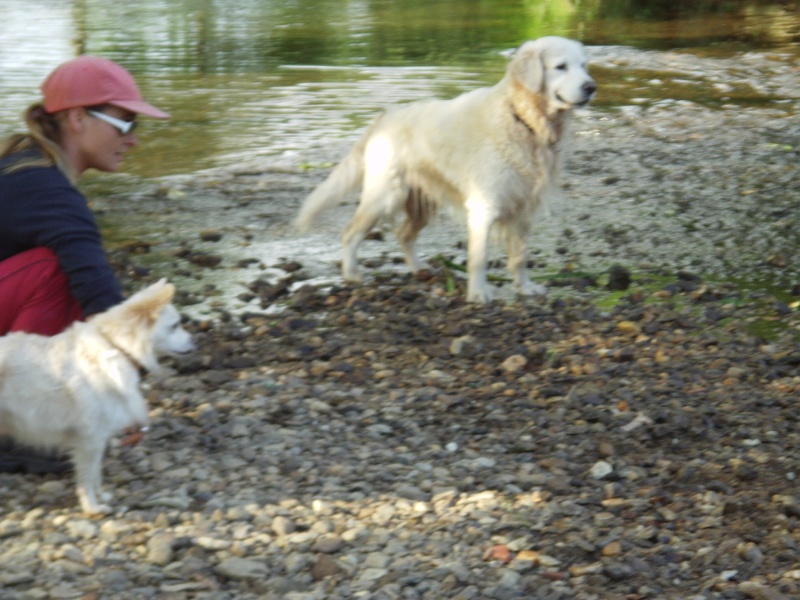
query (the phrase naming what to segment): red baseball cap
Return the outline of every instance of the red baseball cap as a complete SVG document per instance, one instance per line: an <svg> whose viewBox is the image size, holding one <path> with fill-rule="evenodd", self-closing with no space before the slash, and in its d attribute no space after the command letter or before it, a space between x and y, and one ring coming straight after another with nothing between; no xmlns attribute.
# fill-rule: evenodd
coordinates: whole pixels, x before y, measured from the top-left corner
<svg viewBox="0 0 800 600"><path fill-rule="evenodd" d="M44 97L44 105L46 112L51 113L70 108L94 106L105 104L110 104L140 114L157 118L167 118L171 115L145 102L133 78L127 70L112 61L97 57L83 55L62 64L51 73L40 87Z"/></svg>

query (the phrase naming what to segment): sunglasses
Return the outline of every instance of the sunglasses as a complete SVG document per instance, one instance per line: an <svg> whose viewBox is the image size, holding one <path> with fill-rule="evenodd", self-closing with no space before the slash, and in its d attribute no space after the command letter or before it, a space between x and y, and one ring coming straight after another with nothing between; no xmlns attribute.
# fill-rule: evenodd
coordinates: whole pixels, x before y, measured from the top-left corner
<svg viewBox="0 0 800 600"><path fill-rule="evenodd" d="M87 110L87 113L91 116L101 120L109 124L119 131L121 135L126 135L133 132L137 128L138 124L136 121L127 121L113 117L101 112L93 110Z"/></svg>

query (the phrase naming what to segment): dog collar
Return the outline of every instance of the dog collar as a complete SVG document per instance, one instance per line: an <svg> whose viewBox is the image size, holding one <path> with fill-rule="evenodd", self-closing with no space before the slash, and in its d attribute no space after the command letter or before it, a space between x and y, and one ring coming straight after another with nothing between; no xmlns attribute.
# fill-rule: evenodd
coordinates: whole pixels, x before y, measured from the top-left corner
<svg viewBox="0 0 800 600"><path fill-rule="evenodd" d="M516 109L513 104L510 104L510 108L513 116L515 120L523 125L531 134L535 136L535 132L531 127L520 115Z"/></svg>
<svg viewBox="0 0 800 600"><path fill-rule="evenodd" d="M131 356L126 352L118 348L118 349L129 361L136 369L141 379L145 378L149 374L149 370Z"/></svg>
<svg viewBox="0 0 800 600"><path fill-rule="evenodd" d="M149 374L149 370L127 353L127 352L120 350L133 365L136 369L141 379L145 378Z"/></svg>
<svg viewBox="0 0 800 600"><path fill-rule="evenodd" d="M114 349L125 357L136 369L141 379L149 375L149 370L137 360L126 351L110 340L104 336L106 340Z"/></svg>
<svg viewBox="0 0 800 600"><path fill-rule="evenodd" d="M551 126L547 127L551 134L551 138L547 144L550 150L556 153L561 152L560 137L560 133ZM536 133L530 125L518 112L512 103L509 105L514 119L525 127L532 136L537 137Z"/></svg>

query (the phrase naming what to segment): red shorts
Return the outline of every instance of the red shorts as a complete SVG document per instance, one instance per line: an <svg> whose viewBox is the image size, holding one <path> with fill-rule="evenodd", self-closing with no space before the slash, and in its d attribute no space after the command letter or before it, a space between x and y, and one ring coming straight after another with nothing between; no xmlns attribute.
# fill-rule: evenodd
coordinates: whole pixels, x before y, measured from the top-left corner
<svg viewBox="0 0 800 600"><path fill-rule="evenodd" d="M51 336L62 331L72 323L83 318L80 306L71 294L66 277L61 269L56 256L50 249L40 247L26 251L0 262L0 336L15 331L21 331Z"/></svg>

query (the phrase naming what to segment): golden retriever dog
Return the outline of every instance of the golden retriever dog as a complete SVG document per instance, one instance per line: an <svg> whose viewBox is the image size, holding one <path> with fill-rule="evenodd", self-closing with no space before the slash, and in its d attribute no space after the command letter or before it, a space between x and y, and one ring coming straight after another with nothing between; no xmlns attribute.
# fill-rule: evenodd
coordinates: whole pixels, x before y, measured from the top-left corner
<svg viewBox="0 0 800 600"><path fill-rule="evenodd" d="M158 370L157 353L180 354L195 349L190 334L181 327L180 315L171 302L176 288L162 280L135 294L120 304L83 322L77 322L61 333L51 337L19 332L0 337L0 432L30 446L68 452L75 467L77 492L82 510L88 514L108 513L110 496L102 491L102 462L107 444L113 435L127 429L145 429L149 421L148 406L138 387L143 373Z"/></svg>
<svg viewBox="0 0 800 600"><path fill-rule="evenodd" d="M526 243L535 213L557 199L563 140L573 109L585 106L593 98L597 86L588 73L583 46L575 41L551 36L525 42L513 53L504 78L494 86L474 90L452 99L416 102L385 113L374 122L344 159L305 201L295 222L300 231L307 231L318 214L360 188L361 194L356 214L343 233L343 279L359 282L356 260L357 249L372 227L403 212L406 216L397 233L408 267L415 272L423 267L414 248L418 234L442 205L465 210L468 233L468 301L482 303L489 301L493 292L487 281L488 246L493 228L505 243L509 268L518 294L544 293L544 288L531 282L526 273Z"/></svg>

